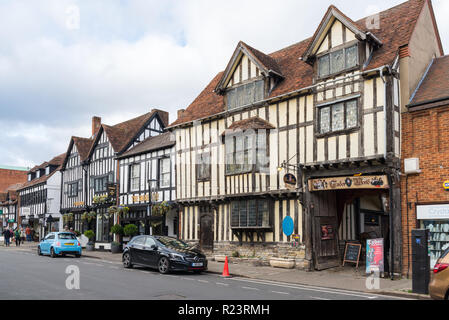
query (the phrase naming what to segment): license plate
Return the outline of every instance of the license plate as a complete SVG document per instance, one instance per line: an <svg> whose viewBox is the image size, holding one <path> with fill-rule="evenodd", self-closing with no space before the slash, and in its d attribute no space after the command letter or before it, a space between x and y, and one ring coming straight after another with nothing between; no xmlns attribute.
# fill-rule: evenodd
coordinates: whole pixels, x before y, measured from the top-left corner
<svg viewBox="0 0 449 320"><path fill-rule="evenodd" d="M202 261L201 263L192 263L192 266L195 267L202 267L203 265Z"/></svg>
<svg viewBox="0 0 449 320"><path fill-rule="evenodd" d="M73 243L65 243L65 245L72 246L75 244Z"/></svg>

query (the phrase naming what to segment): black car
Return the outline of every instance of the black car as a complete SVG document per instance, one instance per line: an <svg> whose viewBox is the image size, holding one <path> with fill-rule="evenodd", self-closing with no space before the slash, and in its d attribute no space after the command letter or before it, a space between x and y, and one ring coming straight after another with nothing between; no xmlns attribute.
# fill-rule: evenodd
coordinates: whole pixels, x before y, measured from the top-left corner
<svg viewBox="0 0 449 320"><path fill-rule="evenodd" d="M134 264L158 269L160 273L166 274L170 271L192 271L198 273L207 270L207 260L205 255L199 250L173 237L161 236L151 236L144 235L135 237L125 246L122 257L123 264L125 268L132 268Z"/></svg>

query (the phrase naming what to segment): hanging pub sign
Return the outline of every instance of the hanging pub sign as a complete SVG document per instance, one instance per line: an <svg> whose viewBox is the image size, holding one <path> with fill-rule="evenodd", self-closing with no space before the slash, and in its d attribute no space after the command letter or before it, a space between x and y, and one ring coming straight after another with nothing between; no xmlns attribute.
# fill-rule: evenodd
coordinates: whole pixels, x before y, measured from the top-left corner
<svg viewBox="0 0 449 320"><path fill-rule="evenodd" d="M334 231L334 227L331 225L321 225L321 240L333 240L335 237Z"/></svg>
<svg viewBox="0 0 449 320"><path fill-rule="evenodd" d="M297 181L296 176L290 173L286 173L288 174L285 174L284 179L283 178L286 188L289 189L296 189Z"/></svg>
<svg viewBox="0 0 449 320"><path fill-rule="evenodd" d="M367 239L366 250L366 273L378 272L383 273L384 271L384 239L381 238L377 239Z"/></svg>
<svg viewBox="0 0 449 320"><path fill-rule="evenodd" d="M312 179L309 180L309 192L319 191L353 189L387 189L389 188L387 176L383 175L378 176L359 176L337 177L326 178Z"/></svg>

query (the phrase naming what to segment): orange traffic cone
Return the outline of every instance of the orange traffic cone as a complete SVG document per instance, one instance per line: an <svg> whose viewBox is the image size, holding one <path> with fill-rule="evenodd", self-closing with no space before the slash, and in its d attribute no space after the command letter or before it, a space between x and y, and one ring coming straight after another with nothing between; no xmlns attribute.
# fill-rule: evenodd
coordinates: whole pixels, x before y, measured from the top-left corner
<svg viewBox="0 0 449 320"><path fill-rule="evenodd" d="M224 268L223 270L222 277L231 277L229 273L228 262L228 258L226 255L225 260Z"/></svg>

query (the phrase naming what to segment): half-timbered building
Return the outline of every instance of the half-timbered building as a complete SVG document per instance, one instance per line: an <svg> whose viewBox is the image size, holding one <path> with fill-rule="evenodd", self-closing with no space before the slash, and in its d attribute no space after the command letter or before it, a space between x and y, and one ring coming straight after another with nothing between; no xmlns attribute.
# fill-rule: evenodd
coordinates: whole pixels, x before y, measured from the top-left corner
<svg viewBox="0 0 449 320"><path fill-rule="evenodd" d="M244 255L291 256L303 261L306 268L324 269L340 264L343 251L341 246L347 241L361 241L367 238L384 238L388 261L401 262L401 227L399 187L401 128L400 117L401 101L411 94L409 88L416 84L432 57L441 55L442 51L430 0L411 0L365 19L353 21L334 6L330 6L312 37L271 54L265 54L240 41L225 70L217 75L187 109L178 111L178 119L169 127L176 135L176 184L177 200L182 206L180 212L181 238L200 243L202 247L229 254L235 250Z"/></svg>
<svg viewBox="0 0 449 320"><path fill-rule="evenodd" d="M110 249L110 243L113 239L110 229L114 223L118 223L117 214L111 215L107 212L109 207L117 204L117 185L119 181L119 174L117 157L148 138L163 133L168 121L168 113L154 108L152 111L136 118L111 126L99 123L96 124L99 128L94 137L85 161L87 176L85 181L86 185L85 204L90 211L96 213L96 219L94 229L96 236L96 246Z"/></svg>
<svg viewBox="0 0 449 320"><path fill-rule="evenodd" d="M178 236L178 223L177 212L175 204L175 140L173 136L170 132L166 132L159 135L149 137L123 154L118 158L120 171L119 192L119 200L120 206L128 207L130 210L121 217L120 221L122 225L132 223L138 226L140 234ZM164 214L151 209L155 205L165 205L169 207L169 211Z"/></svg>
<svg viewBox="0 0 449 320"><path fill-rule="evenodd" d="M21 187L23 183L17 183L6 188L4 192L0 192L0 212L1 210L0 219L1 223L0 224L0 231L2 232L4 228L8 227L12 229L18 226L18 218L17 214L18 210L17 211L18 205L18 196L17 189Z"/></svg>
<svg viewBox="0 0 449 320"><path fill-rule="evenodd" d="M28 173L28 180L18 189L19 199L18 214L19 212L18 224L24 226L30 226L35 230L35 234L41 239L49 232L62 230L62 221L60 211L61 179L60 168L65 157L65 153L55 157L49 161L33 168Z"/></svg>

